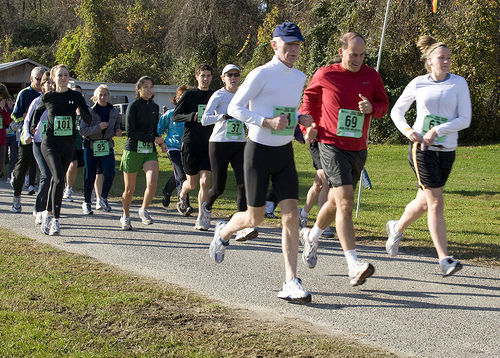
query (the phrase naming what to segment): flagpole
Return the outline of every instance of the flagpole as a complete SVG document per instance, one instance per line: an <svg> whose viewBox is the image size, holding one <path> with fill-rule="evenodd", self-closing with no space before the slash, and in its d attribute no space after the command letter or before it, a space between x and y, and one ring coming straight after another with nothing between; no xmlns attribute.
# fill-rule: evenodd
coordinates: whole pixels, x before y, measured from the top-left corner
<svg viewBox="0 0 500 358"><path fill-rule="evenodd" d="M384 41L386 28L387 26L387 22L390 6L391 0L388 0L387 3L385 16L382 33L377 62L376 71L379 72L382 54L383 45ZM359 187L358 194L357 202L356 217L357 219L359 216L360 206L363 178L364 174L365 176L365 171L363 170L360 177Z"/></svg>

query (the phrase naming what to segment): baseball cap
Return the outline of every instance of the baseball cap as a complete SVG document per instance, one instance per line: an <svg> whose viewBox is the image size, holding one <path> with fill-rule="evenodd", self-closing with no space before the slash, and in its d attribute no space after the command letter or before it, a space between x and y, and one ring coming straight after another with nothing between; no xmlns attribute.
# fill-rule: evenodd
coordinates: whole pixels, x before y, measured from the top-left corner
<svg viewBox="0 0 500 358"><path fill-rule="evenodd" d="M241 72L241 71L236 65L232 64L227 64L224 68L222 72L222 76L224 76L228 71L233 70L233 69L238 71Z"/></svg>
<svg viewBox="0 0 500 358"><path fill-rule="evenodd" d="M280 37L283 41L287 43L296 41L300 41L305 42L305 40L302 35L299 27L295 23L289 22L283 22L282 24L278 25L275 29L273 33L273 37Z"/></svg>

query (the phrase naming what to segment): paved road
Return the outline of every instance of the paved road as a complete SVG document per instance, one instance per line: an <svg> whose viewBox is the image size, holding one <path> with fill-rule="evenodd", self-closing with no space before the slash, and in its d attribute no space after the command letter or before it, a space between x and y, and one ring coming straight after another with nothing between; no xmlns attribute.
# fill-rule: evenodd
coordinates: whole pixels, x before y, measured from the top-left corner
<svg viewBox="0 0 500 358"><path fill-rule="evenodd" d="M84 216L81 209L82 195L75 195L75 203L64 203L61 221L61 237L44 236L35 224L31 212L35 197L23 195L23 212L19 214L11 213L12 189L3 180L0 184L0 226L67 251L91 256L103 262L140 274L160 279L195 291L231 306L270 315L276 315L319 326L322 331L353 338L376 347L381 347L402 356L433 357L500 357L500 270L466 264L463 270L455 276L443 278L439 275L439 266L433 257L415 256L403 253L396 258L388 258L383 247L358 245L358 254L364 260L369 260L376 268L375 275L362 286L351 289L348 282L345 260L336 240L321 240L317 267L311 271L300 262L298 275L302 278L304 285L313 295L313 303L306 305L290 304L276 298L284 277L283 261L280 245L279 228L264 228L257 239L244 243L231 242L224 262L218 265L209 259L208 248L214 231L198 232L193 229L195 219L182 217L172 208L156 207L149 209L156 223L149 226L142 225L136 214L133 218L134 231L122 232L119 221L121 211L118 202L111 203L114 209L111 213L96 212L93 216Z"/></svg>

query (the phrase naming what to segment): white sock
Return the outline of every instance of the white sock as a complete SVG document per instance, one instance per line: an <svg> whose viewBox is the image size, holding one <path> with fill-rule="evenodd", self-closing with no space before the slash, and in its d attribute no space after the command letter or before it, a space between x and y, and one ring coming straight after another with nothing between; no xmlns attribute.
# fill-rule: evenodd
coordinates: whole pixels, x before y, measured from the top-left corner
<svg viewBox="0 0 500 358"><path fill-rule="evenodd" d="M355 264L359 261L355 249L354 249L352 250L351 250L344 252L344 254L346 258L349 269Z"/></svg>
<svg viewBox="0 0 500 358"><path fill-rule="evenodd" d="M303 218L307 218L309 213L304 210L304 209L303 207L300 213L301 217Z"/></svg>
<svg viewBox="0 0 500 358"><path fill-rule="evenodd" d="M317 241L315 242L319 241L319 238L324 231L325 230L320 229L315 223L313 227L310 231L308 237L310 242Z"/></svg>

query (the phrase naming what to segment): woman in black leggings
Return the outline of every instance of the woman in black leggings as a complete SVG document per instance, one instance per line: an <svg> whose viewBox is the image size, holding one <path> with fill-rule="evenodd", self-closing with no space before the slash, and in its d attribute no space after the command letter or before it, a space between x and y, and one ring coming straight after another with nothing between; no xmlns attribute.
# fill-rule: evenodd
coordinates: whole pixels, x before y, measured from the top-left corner
<svg viewBox="0 0 500 358"><path fill-rule="evenodd" d="M243 169L243 161L246 136L243 123L227 115L227 107L237 89L240 79L240 71L237 66L230 64L224 67L221 78L225 86L214 93L208 103L202 119L202 125L208 125L215 124L212 134L209 140L209 154L212 172L213 184L207 195L207 201L202 203L200 219L195 228L199 230L209 230L212 206L215 201L225 190L228 166L230 162L236 178L237 190L237 211L245 211L247 207L245 192ZM236 234L236 241L244 241L257 237L258 233L257 228L245 228Z"/></svg>
<svg viewBox="0 0 500 358"><path fill-rule="evenodd" d="M60 230L59 220L66 172L73 157L74 145L76 138L77 125L76 120L76 111L79 107L81 117L88 125L91 121L91 116L87 105L81 93L69 89L69 71L67 66L60 64L52 68L50 72L55 85L55 91L44 94L34 114L30 129L33 135L44 111L47 110L47 130L42 142L41 151L52 175L46 209L42 215L41 229L44 234L53 235L60 235ZM51 217L54 210L54 218Z"/></svg>

